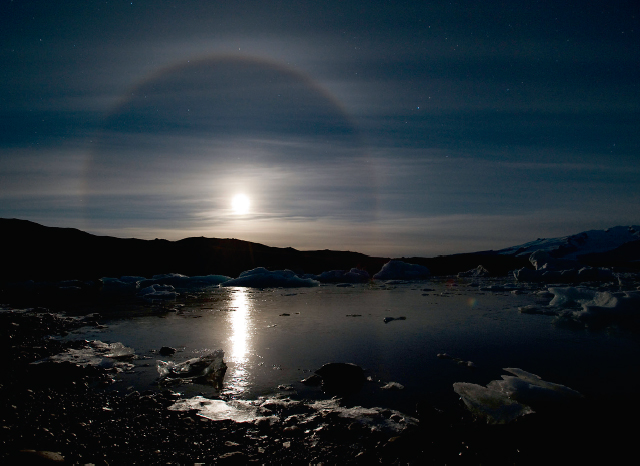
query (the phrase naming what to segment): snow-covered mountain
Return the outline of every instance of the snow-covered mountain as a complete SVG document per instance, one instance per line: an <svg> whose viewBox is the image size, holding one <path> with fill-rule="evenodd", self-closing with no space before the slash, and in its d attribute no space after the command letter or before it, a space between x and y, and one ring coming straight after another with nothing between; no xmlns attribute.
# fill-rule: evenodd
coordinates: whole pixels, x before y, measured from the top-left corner
<svg viewBox="0 0 640 466"><path fill-rule="evenodd" d="M601 230L591 230L569 236L554 238L540 238L534 241L496 251L499 254L521 256L527 256L538 250L544 250L550 253L554 258L575 259L580 255L609 252L627 243L640 241L640 226L636 225L629 226L618 226Z"/></svg>

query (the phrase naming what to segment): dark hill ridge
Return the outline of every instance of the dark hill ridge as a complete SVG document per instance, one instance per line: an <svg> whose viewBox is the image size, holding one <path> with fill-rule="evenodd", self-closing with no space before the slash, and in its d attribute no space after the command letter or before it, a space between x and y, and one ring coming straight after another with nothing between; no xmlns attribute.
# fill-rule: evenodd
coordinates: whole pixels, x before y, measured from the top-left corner
<svg viewBox="0 0 640 466"><path fill-rule="evenodd" d="M47 227L30 221L15 219L0 219L0 235L4 258L0 269L0 282L25 280L52 281L71 279L95 279L108 276L138 275L148 277L163 273L180 273L188 276L214 274L236 277L242 272L260 266L273 270L290 269L300 273L319 273L330 270L347 270L353 267L364 269L371 275L377 273L390 258L372 257L357 252L328 250L300 251L293 248L278 248L236 239L193 237L177 241L129 239L93 235L73 228ZM513 269L529 265L526 259L486 252L426 258L411 258L402 260L427 266L434 275L448 275L468 270L482 264L495 275L502 275Z"/></svg>
<svg viewBox="0 0 640 466"><path fill-rule="evenodd" d="M326 270L358 267L377 272L387 260L382 258L372 258L363 254L345 251L301 251L291 248L278 248L240 240L197 237L183 239L178 241L129 239L93 235L76 229L68 228L46 227L29 221L14 219L0 219L0 232L5 253L0 277L5 281L33 279L38 280L94 279L106 276L138 275L147 277L162 273L181 273L188 276L214 274L226 275L235 277L243 271L262 266L273 270L287 268L304 273L320 273Z"/></svg>

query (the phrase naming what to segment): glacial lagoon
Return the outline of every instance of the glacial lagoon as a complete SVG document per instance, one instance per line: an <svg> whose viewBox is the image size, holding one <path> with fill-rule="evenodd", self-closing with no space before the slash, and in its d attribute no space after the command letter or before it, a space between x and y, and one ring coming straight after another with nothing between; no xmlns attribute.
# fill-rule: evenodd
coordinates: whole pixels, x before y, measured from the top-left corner
<svg viewBox="0 0 640 466"><path fill-rule="evenodd" d="M83 327L64 338L120 342L136 352L130 368L118 375L110 390L164 390L168 386L158 378L157 361L180 363L222 349L227 369L221 390L201 383L174 383L168 387L186 397L201 397L241 402L279 396L308 401L328 400L332 395L323 393L321 387L300 383L327 362L346 362L360 365L369 379L358 392L344 399L350 406L383 407L413 415L419 402L446 411L461 407L460 398L452 386L459 381L484 386L506 374L503 368L519 368L552 383L564 385L599 403L610 399L634 398L636 381L640 380L640 336L636 329L616 324L595 328L553 315L580 307L580 303L564 303L563 309L548 307L553 297L546 285L524 284L508 279L467 280L450 278L411 282L375 282L347 286L331 284L308 288L273 288L215 287L181 292L175 301L118 305L100 310L99 327ZM165 357L158 353L163 346L176 348L176 353Z"/></svg>

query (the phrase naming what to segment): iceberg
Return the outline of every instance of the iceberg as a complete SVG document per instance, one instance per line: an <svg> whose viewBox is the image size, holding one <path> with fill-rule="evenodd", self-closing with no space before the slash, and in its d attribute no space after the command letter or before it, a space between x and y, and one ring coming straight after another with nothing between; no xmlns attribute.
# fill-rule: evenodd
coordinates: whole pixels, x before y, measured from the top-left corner
<svg viewBox="0 0 640 466"><path fill-rule="evenodd" d="M565 283L575 283L591 281L610 281L616 278L610 269L586 267L573 260L557 259L552 259L546 251L536 251L536 253L532 254L530 260L536 269L522 268L513 272L514 277L521 282Z"/></svg>
<svg viewBox="0 0 640 466"><path fill-rule="evenodd" d="M411 264L396 260L392 260L384 264L379 272L373 276L374 279L379 280L418 280L427 278L430 276L430 272L427 267L415 264Z"/></svg>
<svg viewBox="0 0 640 466"><path fill-rule="evenodd" d="M137 295L147 301L151 302L155 300L167 301L171 301L175 300L178 294L172 285L166 285L154 284L142 289Z"/></svg>
<svg viewBox="0 0 640 466"><path fill-rule="evenodd" d="M200 357L190 359L181 363L168 362L159 360L157 362L157 369L161 380L179 379L196 381L211 384L217 389L221 389L224 377L227 367L223 359L225 352L221 349Z"/></svg>
<svg viewBox="0 0 640 466"><path fill-rule="evenodd" d="M316 280L322 283L367 283L370 279L369 274L364 270L353 268L348 271L342 270L335 270L323 272L315 277Z"/></svg>
<svg viewBox="0 0 640 466"><path fill-rule="evenodd" d="M138 276L123 276L119 278L107 277L101 277L102 285L101 291L106 294L115 295L134 295L137 291L140 296L145 296L150 293L164 291L174 292L175 288L184 289L192 289L205 288L218 285L231 279L231 277L219 275L188 276L176 273L155 275L151 278L147 278ZM156 295L147 297L150 299L173 299L170 295L160 293ZM152 286L154 291L150 290Z"/></svg>
<svg viewBox="0 0 640 466"><path fill-rule="evenodd" d="M465 272L461 272L457 274L457 278L467 278L469 277L473 278L490 277L490 272L485 268L481 265L478 265L478 267L474 269L469 270Z"/></svg>
<svg viewBox="0 0 640 466"><path fill-rule="evenodd" d="M478 417L486 419L488 424L506 424L521 416L535 412L529 407L519 403L505 394L493 389L472 383L457 382L453 384L454 390L461 398L467 408Z"/></svg>
<svg viewBox="0 0 640 466"><path fill-rule="evenodd" d="M537 250L530 255L529 260L536 270L540 270L544 268L549 271L552 270L563 270L576 269L581 267L580 263L574 260L566 259L559 259L553 258L546 250Z"/></svg>
<svg viewBox="0 0 640 466"><path fill-rule="evenodd" d="M614 324L638 323L640 319L640 291L627 291L619 292L599 291L582 288L575 288L571 287L565 288L553 287L548 290L555 295L550 304L551 307L570 307L559 313L558 321L560 322L568 320L578 322L592 328L599 328ZM580 308L575 309L576 305Z"/></svg>
<svg viewBox="0 0 640 466"><path fill-rule="evenodd" d="M144 279L138 282L141 288L147 287L153 285L170 285L176 288L204 288L210 286L215 286L231 279L231 277L220 275L188 276L176 273L170 273L155 275L150 279Z"/></svg>
<svg viewBox="0 0 640 466"><path fill-rule="evenodd" d="M510 398L539 410L556 403L562 403L571 400L576 400L584 398L580 393L563 385L545 381L541 377L518 368L504 368L504 370L512 374L511 376L506 375L502 375L502 380L496 380L489 383L487 387L491 389L496 390L504 394Z"/></svg>
<svg viewBox="0 0 640 466"><path fill-rule="evenodd" d="M552 257L546 250L537 250L530 255L529 260L536 270L522 268L513 272L515 278L519 281L554 283L568 283L592 281L604 281L613 280L616 278L610 269L586 267L580 264L578 261L570 259L560 259Z"/></svg>
<svg viewBox="0 0 640 466"><path fill-rule="evenodd" d="M598 293L596 290L585 287L551 287L547 290L553 294L553 299L550 301L549 306L554 307L563 307L578 306L591 301L595 298Z"/></svg>
<svg viewBox="0 0 640 466"><path fill-rule="evenodd" d="M298 276L291 270L282 270L270 271L263 267L259 267L254 269L247 271L241 273L238 278L229 280L221 283L221 286L264 288L287 287L287 288L300 287L311 287L320 285L318 281L310 278L302 278Z"/></svg>

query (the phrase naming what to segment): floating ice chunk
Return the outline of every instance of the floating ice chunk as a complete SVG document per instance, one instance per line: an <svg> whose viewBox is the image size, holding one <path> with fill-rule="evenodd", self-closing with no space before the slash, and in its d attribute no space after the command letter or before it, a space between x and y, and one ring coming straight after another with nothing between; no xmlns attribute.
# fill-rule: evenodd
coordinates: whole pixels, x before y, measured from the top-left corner
<svg viewBox="0 0 640 466"><path fill-rule="evenodd" d="M312 408L323 414L332 413L337 413L338 417L349 419L364 425L370 428L375 428L381 431L389 433L399 433L409 427L416 427L418 424L418 420L414 418L397 411L392 411L378 407L370 408L364 408L359 406L348 408L339 405L339 399L335 399L317 401L308 405Z"/></svg>
<svg viewBox="0 0 640 466"><path fill-rule="evenodd" d="M640 320L640 293L636 291L613 292L596 290L584 287L552 287L548 289L554 296L548 307L561 308L555 313L559 316L557 323L571 321L593 327L601 327L615 323L626 323Z"/></svg>
<svg viewBox="0 0 640 466"><path fill-rule="evenodd" d="M150 279L145 279L139 282L140 286L144 288L153 285L170 285L176 288L205 288L205 287L218 285L231 279L231 277L220 275L190 276L174 273L167 274L155 275Z"/></svg>
<svg viewBox="0 0 640 466"><path fill-rule="evenodd" d="M241 273L238 278L226 281L220 285L226 287L232 286L245 287L263 288L284 287L311 287L320 285L318 281L308 278L300 278L292 270L285 270L269 271L263 267L260 267L247 271Z"/></svg>
<svg viewBox="0 0 640 466"><path fill-rule="evenodd" d="M578 392L563 385L545 381L541 377L518 368L504 368L504 370L514 375L512 376L503 375L501 380L496 380L489 383L487 387L491 389L496 390L521 403L531 406L536 409L541 409L549 405L573 399L581 399L582 395Z"/></svg>
<svg viewBox="0 0 640 466"><path fill-rule="evenodd" d="M546 250L537 250L530 255L529 260L534 267L538 270L542 269L543 267L547 270L563 270L578 269L582 267L580 263L574 260L566 259L559 259L553 258Z"/></svg>
<svg viewBox="0 0 640 466"><path fill-rule="evenodd" d="M487 420L488 424L506 424L519 417L534 412L530 407L519 403L499 391L479 385L470 383L458 382L453 384L454 391L459 395L469 410L476 415Z"/></svg>
<svg viewBox="0 0 640 466"><path fill-rule="evenodd" d="M96 352L100 353L105 357L117 359L123 359L132 358L135 353L133 349L126 346L120 342L110 343L105 343L98 340L89 341L89 345L94 348Z"/></svg>
<svg viewBox="0 0 640 466"><path fill-rule="evenodd" d="M204 356L190 359L181 363L168 362L157 360L157 369L161 379L200 379L206 383L210 383L220 390L227 367L223 359L224 355L224 351L219 349Z"/></svg>
<svg viewBox="0 0 640 466"><path fill-rule="evenodd" d="M133 349L126 346L119 342L109 344L98 340L89 341L85 348L75 349L69 349L62 353L51 356L48 360L55 362L69 362L81 367L92 366L97 366L112 365L112 363L105 363L103 358L118 359L130 359L134 357L135 353Z"/></svg>
<svg viewBox="0 0 640 466"><path fill-rule="evenodd" d="M640 292L636 291L614 293L608 292L597 292L592 300L582 302L582 309L580 310L564 313L561 318L570 318L592 327L601 327L615 323L621 323L640 320Z"/></svg>
<svg viewBox="0 0 640 466"><path fill-rule="evenodd" d="M392 260L384 264L379 272L373 276L374 279L379 280L418 280L430 277L430 272L428 268L420 265L407 263L397 260Z"/></svg>
<svg viewBox="0 0 640 466"><path fill-rule="evenodd" d="M550 287L549 290L554 296L549 305L553 307L568 307L582 304L593 300L598 293L596 290L584 287Z"/></svg>
<svg viewBox="0 0 640 466"><path fill-rule="evenodd" d="M178 401L167 409L174 411L188 411L197 410L200 416L216 421L225 420L230 420L241 423L246 422L253 422L260 417L260 415L257 408L249 403L240 400L226 401L215 399L208 399L201 396L197 396L192 398Z"/></svg>
<svg viewBox="0 0 640 466"><path fill-rule="evenodd" d="M545 381L541 377L518 368L505 368L512 376L503 375L501 380L491 381L486 387L469 383L453 383L454 391L459 394L469 410L480 417L485 418L489 424L502 424L510 422L520 416L535 412L532 408L540 410L557 407L561 403L578 400L583 398L580 393L563 385Z"/></svg>
<svg viewBox="0 0 640 466"><path fill-rule="evenodd" d="M386 390L400 390L404 389L404 386L402 384L395 382L390 382L381 387L381 389Z"/></svg>

